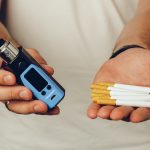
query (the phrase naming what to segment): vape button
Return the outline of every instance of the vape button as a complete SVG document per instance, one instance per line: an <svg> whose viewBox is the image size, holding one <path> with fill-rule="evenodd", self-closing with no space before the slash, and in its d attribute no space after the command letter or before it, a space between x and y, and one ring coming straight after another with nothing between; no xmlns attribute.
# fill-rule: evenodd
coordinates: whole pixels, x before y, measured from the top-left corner
<svg viewBox="0 0 150 150"><path fill-rule="evenodd" d="M48 90L51 90L51 86L49 84L47 87Z"/></svg>
<svg viewBox="0 0 150 150"><path fill-rule="evenodd" d="M46 92L44 91L41 92L42 95L46 95Z"/></svg>

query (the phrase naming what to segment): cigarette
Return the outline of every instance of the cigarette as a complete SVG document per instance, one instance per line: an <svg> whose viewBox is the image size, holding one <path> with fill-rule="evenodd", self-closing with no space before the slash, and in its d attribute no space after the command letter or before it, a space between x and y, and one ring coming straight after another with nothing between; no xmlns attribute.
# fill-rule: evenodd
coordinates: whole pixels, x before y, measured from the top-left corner
<svg viewBox="0 0 150 150"><path fill-rule="evenodd" d="M150 94L146 93L145 94L141 93L137 93L127 92L121 92L107 91L103 91L95 92L93 91L91 95L92 97L95 96L99 96L106 95L111 97L112 96L148 96L146 95L150 96Z"/></svg>
<svg viewBox="0 0 150 150"><path fill-rule="evenodd" d="M95 102L95 103L103 105L116 105L121 106L119 105L126 106L141 107L146 107L150 108L150 102L144 101L140 102L142 101L132 101L118 100L111 100L107 99L103 100L97 99Z"/></svg>
<svg viewBox="0 0 150 150"><path fill-rule="evenodd" d="M148 87L138 86L130 85L120 84L112 83L102 82L98 82L100 83L96 84L96 87L99 87L101 89L108 89L109 91L109 87L115 87L115 88L127 90L139 92L143 92L150 93L150 88ZM94 85L91 86L94 88Z"/></svg>
<svg viewBox="0 0 150 150"><path fill-rule="evenodd" d="M101 91L118 92L116 93L121 92L122 92L126 93L124 92L129 93L133 93L136 94L134 93L141 94L150 94L149 92L139 91L134 91L136 90L132 91L134 90L122 89L114 87L110 87L98 85L92 84L91 86L92 92L97 93L101 93Z"/></svg>
<svg viewBox="0 0 150 150"><path fill-rule="evenodd" d="M91 96L92 97L107 96L112 97L117 96L124 97L128 96L129 98L129 96L134 97L140 96L144 97L142 96L148 96L146 95L150 96L150 95L146 93L147 94L135 93L131 93L117 92L112 92L114 91L108 92L108 95L106 90L106 92L104 91L103 93L103 91L100 93L92 93Z"/></svg>
<svg viewBox="0 0 150 150"><path fill-rule="evenodd" d="M120 106L121 105L125 106L142 107L149 107L150 109L150 87L137 86L131 85L120 84L103 82L99 82L99 83L91 85L92 92L91 97L93 101L94 102L98 104L107 105L116 105Z"/></svg>
<svg viewBox="0 0 150 150"><path fill-rule="evenodd" d="M125 91L116 91L112 90L114 91L107 90L103 90L93 89L92 92L94 94L98 94L96 95L103 94L113 96L130 96L128 95L135 96L150 95L149 93L139 92Z"/></svg>
<svg viewBox="0 0 150 150"><path fill-rule="evenodd" d="M150 101L150 95L146 95L134 96L127 96L129 95L125 96L116 96L102 95L93 94L91 95L93 99L94 98L104 99L113 100L117 100L132 101Z"/></svg>

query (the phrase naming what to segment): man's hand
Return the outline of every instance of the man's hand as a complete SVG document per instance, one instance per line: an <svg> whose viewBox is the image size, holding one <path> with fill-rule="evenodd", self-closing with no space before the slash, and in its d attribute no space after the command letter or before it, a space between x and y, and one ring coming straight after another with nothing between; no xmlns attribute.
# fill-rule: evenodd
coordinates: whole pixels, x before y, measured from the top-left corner
<svg viewBox="0 0 150 150"><path fill-rule="evenodd" d="M150 86L150 50L137 48L139 49L131 49L124 52L117 56L117 57L110 60L105 63L100 69L97 73L93 82L94 83L96 83L100 81L107 82L111 82L118 83L135 85L144 86ZM119 120L123 120L127 118L132 122L141 122L150 119L150 109L148 108L136 108L124 106L121 106L117 107L108 105L106 106L101 106L94 103L92 103L89 107L87 113L90 118L94 119L98 117L105 119Z"/></svg>
<svg viewBox="0 0 150 150"><path fill-rule="evenodd" d="M41 101L37 100L32 100L32 93L30 90L23 86L16 85L16 80L15 75L10 72L6 71L1 69L0 72L0 101L4 102L9 101L9 102L7 106L10 111L20 114L29 114L34 113L39 114L54 115L59 113L59 108L57 107L48 112L47 112L48 110L47 105ZM54 72L54 70L49 66L48 66L46 62L35 49L31 49L26 50L36 59L49 74L53 74Z"/></svg>

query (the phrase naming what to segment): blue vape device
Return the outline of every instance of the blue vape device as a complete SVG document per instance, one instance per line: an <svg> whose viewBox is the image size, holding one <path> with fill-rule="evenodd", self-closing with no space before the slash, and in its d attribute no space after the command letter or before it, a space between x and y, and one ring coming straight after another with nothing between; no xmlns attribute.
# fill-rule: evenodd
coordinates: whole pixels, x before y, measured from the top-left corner
<svg viewBox="0 0 150 150"><path fill-rule="evenodd" d="M34 97L32 98L41 100L47 104L49 109L51 109L55 107L64 97L65 95L65 91L63 87L50 75L43 69L40 65L24 48L20 47L21 48L16 48L14 45L7 41L5 41L2 39L0 39L0 56L3 58L5 66L4 67L5 69L9 69L10 70L16 75L17 81L18 84L23 85L30 89L32 92Z"/></svg>

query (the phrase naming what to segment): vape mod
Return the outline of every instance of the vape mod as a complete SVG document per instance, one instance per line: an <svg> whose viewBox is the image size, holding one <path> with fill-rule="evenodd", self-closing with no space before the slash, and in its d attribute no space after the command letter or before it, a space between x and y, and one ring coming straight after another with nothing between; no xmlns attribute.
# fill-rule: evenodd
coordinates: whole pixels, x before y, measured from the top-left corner
<svg viewBox="0 0 150 150"><path fill-rule="evenodd" d="M34 98L41 100L47 104L49 109L50 109L56 106L63 98L65 94L65 91L63 87L50 75L43 69L40 65L24 48L20 47L21 48L16 48L14 45L7 41L5 41L2 39L0 39L0 55L1 57L4 61L4 68L7 69L11 70L15 75L17 79L17 83L21 85L23 85L30 89L32 91Z"/></svg>

